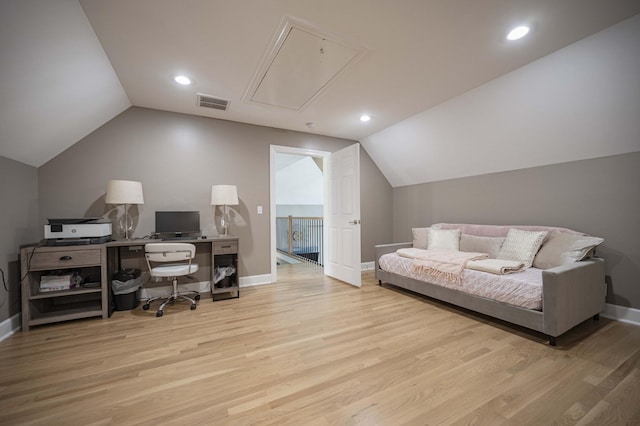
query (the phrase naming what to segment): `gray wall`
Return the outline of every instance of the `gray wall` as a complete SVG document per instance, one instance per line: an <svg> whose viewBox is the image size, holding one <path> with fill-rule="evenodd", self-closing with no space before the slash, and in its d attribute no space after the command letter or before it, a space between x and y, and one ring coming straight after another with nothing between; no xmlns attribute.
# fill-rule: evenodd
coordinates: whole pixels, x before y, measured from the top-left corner
<svg viewBox="0 0 640 426"><path fill-rule="evenodd" d="M640 190L640 152L626 154L451 180L394 188L393 193L394 242L411 241L411 228L439 222L517 225L544 225L565 227L604 238L605 242L597 250L597 254L607 260L607 274L611 276L611 284L608 288L607 303L640 309Z"/></svg>
<svg viewBox="0 0 640 426"><path fill-rule="evenodd" d="M240 237L240 276L250 276L270 273L269 148L271 144L321 150L333 152L356 142L348 140L148 109L132 107L38 169L40 212L40 225L49 217L115 217L115 206L104 204L107 181L113 178L142 181L145 201L144 205L132 206L136 224L133 237L141 237L154 232L156 210L197 210L201 212L201 225L205 235L214 235L214 211L210 203L211 184L235 184L238 188L240 205L233 207L231 233ZM361 160L362 188L362 261L374 261L373 244L391 240L392 188L367 154L362 150ZM256 214L257 205L263 206L264 215Z"/></svg>
<svg viewBox="0 0 640 426"><path fill-rule="evenodd" d="M20 246L38 241L40 232L38 225L38 196L37 169L19 162L0 156L0 193L2 204L0 212L0 268L4 273L4 278L8 292L3 285L0 285L0 322L1 322L20 312L20 279L19 250Z"/></svg>
<svg viewBox="0 0 640 426"><path fill-rule="evenodd" d="M375 258L374 246L378 244L386 244L392 241L393 236L392 227L393 211L392 207L393 199L392 188L366 151L361 146L360 157L361 177L360 181L361 195L361 241L362 247L361 258L363 262L373 262Z"/></svg>

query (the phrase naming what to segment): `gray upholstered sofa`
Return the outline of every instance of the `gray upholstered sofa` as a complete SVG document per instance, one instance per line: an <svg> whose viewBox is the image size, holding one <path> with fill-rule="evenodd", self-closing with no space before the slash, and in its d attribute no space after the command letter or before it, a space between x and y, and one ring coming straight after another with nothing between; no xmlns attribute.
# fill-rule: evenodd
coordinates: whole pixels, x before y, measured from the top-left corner
<svg viewBox="0 0 640 426"><path fill-rule="evenodd" d="M380 285L386 283L537 331L546 334L551 345L555 346L557 337L584 321L592 318L596 319L605 306L606 287L605 282L605 260L593 256L595 247L604 240L564 228L533 226L502 226L440 223L430 227L413 229L413 242L379 245L375 246L376 254L375 275ZM460 251L482 251L496 257L495 247L507 237L511 228L532 232L546 232L541 248L535 249L532 273L541 268L541 305L539 309L524 308L502 301L469 293L452 286L447 287L437 284L437 280L424 277L417 279L406 274L390 272L381 267L380 258L385 255L394 256L398 249L411 247L428 248L427 236L435 230L460 230ZM463 280L476 278L487 272L475 272L473 277L465 268Z"/></svg>

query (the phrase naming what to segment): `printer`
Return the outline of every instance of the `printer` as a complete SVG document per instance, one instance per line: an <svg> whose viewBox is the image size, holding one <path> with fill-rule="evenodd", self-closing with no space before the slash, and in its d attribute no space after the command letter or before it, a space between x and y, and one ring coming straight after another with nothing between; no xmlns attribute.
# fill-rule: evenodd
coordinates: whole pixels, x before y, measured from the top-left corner
<svg viewBox="0 0 640 426"><path fill-rule="evenodd" d="M45 245L50 246L92 244L98 244L107 242L111 240L112 230L112 224L110 220L103 218L80 218L76 219L48 219L48 224L44 227Z"/></svg>

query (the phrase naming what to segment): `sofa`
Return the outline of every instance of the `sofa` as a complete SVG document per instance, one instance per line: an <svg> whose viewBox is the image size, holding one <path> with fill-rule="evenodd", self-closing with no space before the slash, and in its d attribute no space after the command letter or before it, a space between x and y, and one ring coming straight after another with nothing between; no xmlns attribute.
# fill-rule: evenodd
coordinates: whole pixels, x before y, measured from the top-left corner
<svg viewBox="0 0 640 426"><path fill-rule="evenodd" d="M605 307L606 286L605 281L605 261L595 256L595 249L604 239L565 228L542 226L511 226L438 223L425 228L412 228L413 242L375 245L375 275L380 285L385 283L543 333L547 336L550 345L555 346L557 337L591 317L596 321ZM466 261L457 281L450 282L440 276L429 275L416 268L421 260L411 257L420 254L420 258L436 252L448 252L476 256L481 260ZM484 262L503 263L516 268L488 272L472 265ZM496 294L489 292L488 287L498 289Z"/></svg>

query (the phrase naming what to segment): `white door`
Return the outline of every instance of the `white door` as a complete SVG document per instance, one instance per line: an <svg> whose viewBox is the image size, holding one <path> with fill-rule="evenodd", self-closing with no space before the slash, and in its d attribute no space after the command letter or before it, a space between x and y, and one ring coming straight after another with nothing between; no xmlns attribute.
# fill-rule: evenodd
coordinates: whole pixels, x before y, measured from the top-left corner
<svg viewBox="0 0 640 426"><path fill-rule="evenodd" d="M326 159L325 212L325 274L358 287L361 287L360 191L359 144L355 144L329 155Z"/></svg>

